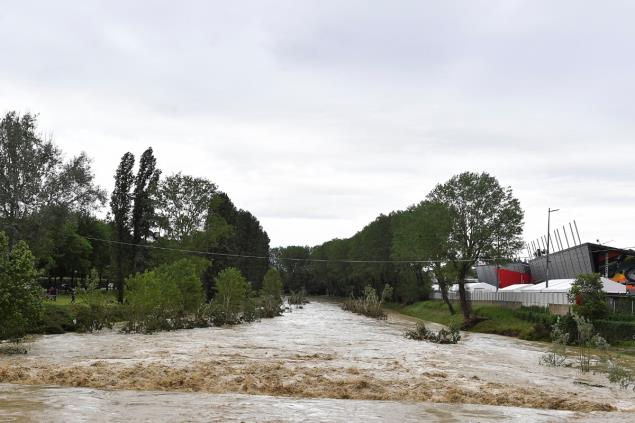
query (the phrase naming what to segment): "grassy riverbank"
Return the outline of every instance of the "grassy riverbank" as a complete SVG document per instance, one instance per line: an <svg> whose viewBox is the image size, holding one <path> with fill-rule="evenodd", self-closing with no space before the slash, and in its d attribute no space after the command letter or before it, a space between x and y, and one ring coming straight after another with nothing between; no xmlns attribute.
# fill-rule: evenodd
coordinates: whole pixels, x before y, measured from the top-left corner
<svg viewBox="0 0 635 423"><path fill-rule="evenodd" d="M513 310L490 305L481 305L473 304L474 314L483 319L469 330L470 332L489 333L517 337L524 339L541 340L549 340L549 333L542 325L531 321L522 319ZM384 306L399 313L423 320L448 325L452 323L461 324L463 320L458 304L454 304L457 314L451 315L446 305L442 301L430 300L407 305L395 304L388 304Z"/></svg>

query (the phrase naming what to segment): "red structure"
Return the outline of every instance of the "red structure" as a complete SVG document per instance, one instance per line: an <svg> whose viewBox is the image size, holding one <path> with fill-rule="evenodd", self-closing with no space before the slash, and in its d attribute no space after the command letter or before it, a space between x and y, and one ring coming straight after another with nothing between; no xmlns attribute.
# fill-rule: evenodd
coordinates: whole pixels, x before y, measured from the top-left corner
<svg viewBox="0 0 635 423"><path fill-rule="evenodd" d="M521 272L510 270L503 268L498 269L498 274L499 288L504 288L511 285L518 284L529 284L533 283L530 272Z"/></svg>

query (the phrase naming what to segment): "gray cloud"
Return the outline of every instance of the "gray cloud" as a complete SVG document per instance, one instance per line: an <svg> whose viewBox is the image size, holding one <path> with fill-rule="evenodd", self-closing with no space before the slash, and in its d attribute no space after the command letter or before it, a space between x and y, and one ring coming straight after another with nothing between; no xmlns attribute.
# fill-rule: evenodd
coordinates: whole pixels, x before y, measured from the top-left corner
<svg viewBox="0 0 635 423"><path fill-rule="evenodd" d="M128 150L138 153L151 144L165 173L180 171L214 179L236 202L260 217L274 244L315 244L331 238L350 236L377 215L421 201L434 185L463 170L488 171L513 188L526 211L526 238L534 238L544 231L546 207L561 207L557 220L577 219L584 239L614 239L616 244L635 245L635 229L629 228L633 207L635 85L632 81L635 59L629 54L635 33L632 23L635 7L632 2L520 1L371 2L361 1L242 1L238 2L6 1L0 19L0 110L39 111L42 130L51 134L69 155L85 150L93 157L98 180L109 189L119 157Z"/></svg>

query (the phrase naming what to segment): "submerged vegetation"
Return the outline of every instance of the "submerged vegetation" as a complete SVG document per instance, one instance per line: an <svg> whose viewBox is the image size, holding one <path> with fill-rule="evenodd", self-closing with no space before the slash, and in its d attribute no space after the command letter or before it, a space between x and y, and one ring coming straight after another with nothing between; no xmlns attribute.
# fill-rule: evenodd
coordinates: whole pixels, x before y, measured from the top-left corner
<svg viewBox="0 0 635 423"><path fill-rule="evenodd" d="M342 305L342 309L367 316L379 319L386 319L386 315L382 307L387 298L391 298L393 289L390 285L386 284L382 291L381 296L377 296L377 292L372 286L366 286L362 297L358 298L351 297L344 301Z"/></svg>
<svg viewBox="0 0 635 423"><path fill-rule="evenodd" d="M282 312L283 298L282 300L283 286L282 280L279 273L276 269L272 268L267 271L264 277L261 292L261 317L270 318L280 315Z"/></svg>
<svg viewBox="0 0 635 423"><path fill-rule="evenodd" d="M618 384L623 390L632 387L635 392L635 377L632 370L623 365L620 357L612 353L611 346L596 331L591 321L582 316L575 314L572 317L575 327L574 337L570 334L571 327L567 320L557 319L553 326L551 337L553 342L550 351L542 355L539 360L540 364L548 366L572 366L578 368L583 374L591 371L605 373L610 383Z"/></svg>
<svg viewBox="0 0 635 423"><path fill-rule="evenodd" d="M288 301L289 305L294 305L300 307L304 306L303 305L308 303L308 301L306 297L306 291L303 289L301 289L297 291L291 291L288 297Z"/></svg>
<svg viewBox="0 0 635 423"><path fill-rule="evenodd" d="M444 344L456 344L461 338L458 326L454 324L450 325L449 329L441 328L437 333L426 328L425 324L419 321L414 329L406 331L404 335L407 338L415 340L424 340L435 343Z"/></svg>
<svg viewBox="0 0 635 423"><path fill-rule="evenodd" d="M262 306L256 303L255 293L261 289L264 276L270 267L270 262L249 258L269 256L269 238L256 217L234 205L229 197L210 180L183 174L163 175L153 149L149 146L136 160L133 152L125 152L114 172L114 190L109 194L96 184L91 161L84 152L66 161L63 151L50 140L43 138L37 126L37 114L9 112L0 120L0 179L5 189L0 189L0 228L5 231L0 237L0 339L16 340L28 333L53 333L67 330L92 331L110 327L116 322L125 322L124 330L138 332L175 329L210 323L223 324L255 320L260 314L276 316L280 302L273 291L266 294ZM237 310L234 298L229 304L214 297L226 295L225 289L216 286L224 270L232 268L239 272L244 292ZM45 290L52 301L62 293L72 295L72 304L64 305L43 300ZM111 212L103 219L97 212L108 203Z"/></svg>

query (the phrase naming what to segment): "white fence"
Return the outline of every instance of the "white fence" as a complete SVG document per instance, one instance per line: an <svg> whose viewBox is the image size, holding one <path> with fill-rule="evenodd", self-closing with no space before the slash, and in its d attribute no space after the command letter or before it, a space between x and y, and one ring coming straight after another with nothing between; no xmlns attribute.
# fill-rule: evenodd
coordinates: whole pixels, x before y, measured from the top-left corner
<svg viewBox="0 0 635 423"><path fill-rule="evenodd" d="M493 292L488 292L480 290L476 290L468 293L469 297L472 301L485 301L495 303L516 303L525 306L537 306L546 307L550 304L561 304L565 305L570 304L566 292L533 292L529 291L507 292L503 291ZM448 296L450 300L459 300L459 292L448 292ZM437 299L442 299L440 292L432 292L432 298Z"/></svg>

